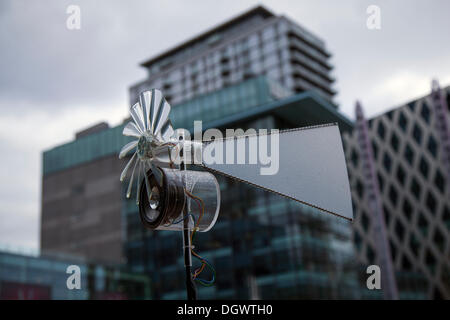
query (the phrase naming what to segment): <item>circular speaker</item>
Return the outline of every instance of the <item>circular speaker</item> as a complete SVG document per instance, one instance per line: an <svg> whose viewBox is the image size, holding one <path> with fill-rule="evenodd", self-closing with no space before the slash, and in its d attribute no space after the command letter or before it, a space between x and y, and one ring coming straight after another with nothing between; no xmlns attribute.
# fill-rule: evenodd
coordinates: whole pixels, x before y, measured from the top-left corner
<svg viewBox="0 0 450 320"><path fill-rule="evenodd" d="M182 214L186 200L185 195L182 177L179 171L164 169L163 171L163 185L159 186L151 170L146 173L149 181L151 192L151 198L149 199L147 191L147 187L144 178L140 186L139 203L139 212L141 220L145 227L152 229L157 229L158 227L171 224L174 220Z"/></svg>

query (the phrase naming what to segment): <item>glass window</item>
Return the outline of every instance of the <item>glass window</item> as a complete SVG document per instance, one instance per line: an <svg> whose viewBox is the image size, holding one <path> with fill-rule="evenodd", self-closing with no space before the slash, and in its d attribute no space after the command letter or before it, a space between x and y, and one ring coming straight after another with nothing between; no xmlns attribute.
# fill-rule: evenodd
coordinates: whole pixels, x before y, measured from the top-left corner
<svg viewBox="0 0 450 320"><path fill-rule="evenodd" d="M434 271L436 263L436 259L432 253L431 253L429 249L427 249L426 258L425 262L426 262L427 267L431 270Z"/></svg>
<svg viewBox="0 0 450 320"><path fill-rule="evenodd" d="M411 193L412 192L416 199L420 199L421 190L421 186L420 185L417 181L415 177L413 177L410 188Z"/></svg>
<svg viewBox="0 0 450 320"><path fill-rule="evenodd" d="M397 219L395 227L395 233L397 237L400 241L403 241L405 233L405 229L403 225L399 219Z"/></svg>
<svg viewBox="0 0 450 320"><path fill-rule="evenodd" d="M429 123L430 119L430 110L426 103L427 102L423 102L422 108L421 111L421 115L424 120L428 123Z"/></svg>
<svg viewBox="0 0 450 320"><path fill-rule="evenodd" d="M381 174L379 172L377 175L379 187L381 192L382 190L383 192L384 184L384 180Z"/></svg>
<svg viewBox="0 0 450 320"><path fill-rule="evenodd" d="M435 231L434 238L433 236L433 241L437 246L440 250L442 252L444 252L445 246L445 242L444 237L442 233L439 228L436 228Z"/></svg>
<svg viewBox="0 0 450 320"><path fill-rule="evenodd" d="M387 114L386 114L389 119L392 120L393 118L394 110L390 110L392 111L387 112Z"/></svg>
<svg viewBox="0 0 450 320"><path fill-rule="evenodd" d="M440 170L438 169L437 169L435 174L434 181L435 186L443 193L444 193L445 185L445 179Z"/></svg>
<svg viewBox="0 0 450 320"><path fill-rule="evenodd" d="M387 226L389 226L391 220L391 216L390 211L385 205L383 205L383 209L384 217L386 225Z"/></svg>
<svg viewBox="0 0 450 320"><path fill-rule="evenodd" d="M369 229L369 217L368 219L367 215L365 211L362 211L362 218L361 216L362 221L362 225L365 231L367 232Z"/></svg>
<svg viewBox="0 0 450 320"><path fill-rule="evenodd" d="M415 111L416 101L414 101L412 102L407 105L409 109L413 112Z"/></svg>
<svg viewBox="0 0 450 320"><path fill-rule="evenodd" d="M390 172L392 164L392 160L388 153L386 151L384 154L383 160L383 164L384 168L388 171L386 172Z"/></svg>
<svg viewBox="0 0 450 320"><path fill-rule="evenodd" d="M352 148L351 156L351 160L355 168L358 167L358 162L359 158L358 154L354 148Z"/></svg>
<svg viewBox="0 0 450 320"><path fill-rule="evenodd" d="M407 131L407 128L408 122L405 116L401 111L400 114L399 118L398 123L401 129L405 132Z"/></svg>
<svg viewBox="0 0 450 320"><path fill-rule="evenodd" d="M414 255L417 257L419 253L419 249L420 243L415 233L411 233L411 234L409 242L409 246Z"/></svg>
<svg viewBox="0 0 450 320"><path fill-rule="evenodd" d="M404 155L405 159L412 165L414 160L414 153L412 149L409 145L406 145Z"/></svg>
<svg viewBox="0 0 450 320"><path fill-rule="evenodd" d="M403 202L402 210L406 218L407 216L408 220L411 220L412 212L413 212L413 208L410 202L405 198Z"/></svg>
<svg viewBox="0 0 450 320"><path fill-rule="evenodd" d="M399 140L396 134L395 133L394 131L391 136L391 141L390 141L392 148L396 151L398 151L399 145Z"/></svg>
<svg viewBox="0 0 450 320"><path fill-rule="evenodd" d="M371 246L369 244L367 247L367 261L368 259L369 263L373 263L375 260L375 253Z"/></svg>
<svg viewBox="0 0 450 320"><path fill-rule="evenodd" d="M425 238L428 232L428 221L423 214L424 213L420 213L418 221L418 225L420 230Z"/></svg>
<svg viewBox="0 0 450 320"><path fill-rule="evenodd" d="M419 169L422 174L425 178L428 178L429 166L427 162L424 158L423 156L422 156L419 163Z"/></svg>
<svg viewBox="0 0 450 320"><path fill-rule="evenodd" d="M427 147L428 150L432 155L435 159L437 156L437 143L435 139L432 135L430 135L428 140Z"/></svg>
<svg viewBox="0 0 450 320"><path fill-rule="evenodd" d="M356 188L358 195L360 199L363 199L364 191L364 186L360 180L358 179L357 181Z"/></svg>
<svg viewBox="0 0 450 320"><path fill-rule="evenodd" d="M420 145L422 140L422 131L418 124L416 124L418 123L414 124L413 133L413 137L416 142Z"/></svg>
<svg viewBox="0 0 450 320"><path fill-rule="evenodd" d="M397 175L397 180L403 185L405 184L406 174L405 170L402 167L400 163L399 163L397 168L396 177Z"/></svg>
<svg viewBox="0 0 450 320"><path fill-rule="evenodd" d="M398 193L394 186L392 184L389 188L389 197L390 201L394 208L395 206L396 208L398 197Z"/></svg>
<svg viewBox="0 0 450 320"><path fill-rule="evenodd" d="M426 199L426 205L427 207L431 212L434 216L436 213L436 209L437 203L436 199L430 191L428 191Z"/></svg>
<svg viewBox="0 0 450 320"><path fill-rule="evenodd" d="M375 141L373 139L372 143L372 147L374 159L376 160L378 155L378 147Z"/></svg>
<svg viewBox="0 0 450 320"><path fill-rule="evenodd" d="M450 211L449 207L445 206L444 207L442 213L442 221L444 221L444 222L449 230L450 230Z"/></svg>
<svg viewBox="0 0 450 320"><path fill-rule="evenodd" d="M412 266L410 260L405 256L407 255L403 255L401 263L403 271L404 270L411 270L412 268Z"/></svg>

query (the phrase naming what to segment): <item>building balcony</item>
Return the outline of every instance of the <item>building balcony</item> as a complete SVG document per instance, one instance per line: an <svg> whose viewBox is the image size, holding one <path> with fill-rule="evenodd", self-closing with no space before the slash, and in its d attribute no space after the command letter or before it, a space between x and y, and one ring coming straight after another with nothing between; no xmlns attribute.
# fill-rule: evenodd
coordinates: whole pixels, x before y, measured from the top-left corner
<svg viewBox="0 0 450 320"><path fill-rule="evenodd" d="M300 64L306 68L307 68L312 72L316 73L324 79L330 81L330 82L334 82L334 78L329 75L330 71L330 69L324 67L320 64L311 59L304 55L300 52L296 50L290 50L290 55L292 63L295 63Z"/></svg>
<svg viewBox="0 0 450 320"><path fill-rule="evenodd" d="M320 54L315 50L309 47L308 46L308 45L301 41L297 38L292 36L289 36L290 49L296 50L300 52L314 60L322 66L328 70L330 70L334 67L328 62L328 57L325 56Z"/></svg>
<svg viewBox="0 0 450 320"><path fill-rule="evenodd" d="M320 77L310 72L310 71L303 67L298 65L294 65L296 66L293 66L293 76L295 80L299 79L299 78L303 80L304 81L309 82L312 87L313 88L317 88L332 96L336 93L335 91L331 89L331 82L327 81Z"/></svg>

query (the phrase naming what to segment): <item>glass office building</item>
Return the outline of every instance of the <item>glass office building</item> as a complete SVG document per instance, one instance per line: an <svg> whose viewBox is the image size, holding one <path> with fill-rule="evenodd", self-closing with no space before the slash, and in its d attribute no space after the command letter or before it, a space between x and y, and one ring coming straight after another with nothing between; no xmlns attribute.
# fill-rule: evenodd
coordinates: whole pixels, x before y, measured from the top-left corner
<svg viewBox="0 0 450 320"><path fill-rule="evenodd" d="M278 16L263 7L256 7L230 20L146 61L141 64L148 72L148 78L130 87L130 105L136 103L139 92L159 87L173 105L178 104L204 94L218 90L256 76L263 75L281 84L292 93L300 93L306 91L314 91L324 98L331 101L335 93L332 87L334 79L330 74L333 67L329 62L331 55L325 45L324 41L298 24L283 16Z"/></svg>
<svg viewBox="0 0 450 320"><path fill-rule="evenodd" d="M0 300L64 300L109 299L115 300L134 299L150 299L150 279L143 274L131 273L116 266L98 265L67 257L43 257L26 255L0 251ZM71 274L66 272L68 267L76 264L80 269L80 289L69 289L66 282Z"/></svg>

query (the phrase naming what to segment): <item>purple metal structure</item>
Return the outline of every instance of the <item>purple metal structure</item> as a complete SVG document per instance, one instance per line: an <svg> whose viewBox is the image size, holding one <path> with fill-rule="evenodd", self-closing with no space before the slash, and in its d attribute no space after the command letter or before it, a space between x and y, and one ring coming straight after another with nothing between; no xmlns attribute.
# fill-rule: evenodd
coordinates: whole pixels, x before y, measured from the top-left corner
<svg viewBox="0 0 450 320"><path fill-rule="evenodd" d="M398 300L398 294L395 276L392 263L392 258L389 245L381 200L374 162L372 147L369 136L368 127L361 104L357 101L355 110L356 116L356 126L358 142L360 149L365 180L364 182L367 192L371 217L374 224L372 230L375 240L377 256L381 271L381 285L385 299L394 300Z"/></svg>
<svg viewBox="0 0 450 320"><path fill-rule="evenodd" d="M442 159L446 166L447 172L447 178L450 182L450 126L447 118L448 106L446 101L446 97L444 96L437 80L432 80L432 89L431 96L436 117L436 122L437 130L439 134L440 142L442 146Z"/></svg>

